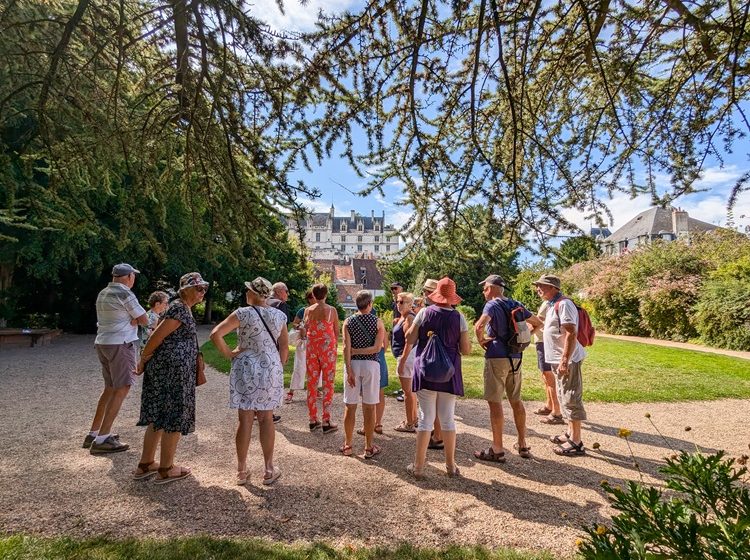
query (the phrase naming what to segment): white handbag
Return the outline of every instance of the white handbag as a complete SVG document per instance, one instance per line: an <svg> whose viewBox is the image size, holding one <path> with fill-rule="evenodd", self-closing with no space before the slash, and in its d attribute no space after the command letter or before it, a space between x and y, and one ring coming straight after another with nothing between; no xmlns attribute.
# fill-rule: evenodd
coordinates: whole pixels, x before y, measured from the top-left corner
<svg viewBox="0 0 750 560"><path fill-rule="evenodd" d="M298 329L294 328L293 328L289 331L288 336L288 341L289 345L294 346L296 347L298 343L300 340L300 333Z"/></svg>

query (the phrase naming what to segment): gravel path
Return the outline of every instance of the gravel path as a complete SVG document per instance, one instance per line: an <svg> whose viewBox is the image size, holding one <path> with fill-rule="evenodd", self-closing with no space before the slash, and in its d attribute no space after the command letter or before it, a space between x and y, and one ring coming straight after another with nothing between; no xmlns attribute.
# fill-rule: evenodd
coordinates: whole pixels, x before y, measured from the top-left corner
<svg viewBox="0 0 750 560"><path fill-rule="evenodd" d="M389 399L385 417L386 434L377 438L385 453L373 461L340 456L341 433L326 435L307 431L306 406L301 399L283 407L283 422L277 426L276 459L284 474L275 487L263 487L259 446L255 435L251 446L252 484L245 488L233 485L235 416L227 407L227 377L208 369L208 383L198 389L197 432L181 440L177 459L195 470L193 478L164 487L130 480L130 472L137 463L143 429L136 427L141 387L134 387L118 417L117 432L133 447L125 453L95 457L80 447L102 385L91 336L65 335L47 347L11 350L0 352L0 450L0 531L50 535L130 537L168 537L181 535L258 536L284 542L325 540L335 545L392 545L404 540L417 545L438 546L450 543L550 550L562 557L572 556L580 525L604 519L611 513L599 484L603 478L614 482L639 477L625 441L616 436L621 425L632 430L631 446L647 481L671 448L723 448L735 456L747 451L746 401L633 405L589 405L585 439L591 453L586 457L564 460L554 455L546 437L557 432L529 414L529 439L534 457L527 461L511 453L505 466L474 462L471 451L487 444L489 419L484 401L461 400L457 407L459 462L464 478L447 479L440 452L430 451L426 482L414 482L403 469L413 459L413 436L392 431L402 415L402 404ZM648 411L668 440L661 439L643 415ZM514 427L506 425L506 447L512 447ZM341 419L343 405L336 395L335 419ZM598 453L590 449L595 440L602 445ZM356 441L355 452L362 453L362 439ZM528 402L527 411L540 403Z"/></svg>

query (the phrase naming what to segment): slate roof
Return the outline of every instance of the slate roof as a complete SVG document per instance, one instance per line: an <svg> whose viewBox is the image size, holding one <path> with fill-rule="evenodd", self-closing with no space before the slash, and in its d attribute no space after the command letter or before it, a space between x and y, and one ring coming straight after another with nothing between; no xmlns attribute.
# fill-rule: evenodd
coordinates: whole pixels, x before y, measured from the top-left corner
<svg viewBox="0 0 750 560"><path fill-rule="evenodd" d="M606 238L611 235L611 231L607 228L596 228L592 227L590 230L590 235L595 238L599 236L601 236L601 238Z"/></svg>
<svg viewBox="0 0 750 560"><path fill-rule="evenodd" d="M356 214L354 220L350 216L338 217L334 217L332 227L334 232L340 232L342 222L346 223L348 231L355 231L360 220L362 221L364 231L374 231L374 226L376 223L380 224L380 230L388 232L395 231L392 225L385 224L382 216L369 217ZM315 212L309 213L303 221L302 227L316 227L325 228L331 215L327 212ZM281 215L281 222L288 227L292 219L292 215Z"/></svg>
<svg viewBox="0 0 750 560"><path fill-rule="evenodd" d="M383 279L381 274L377 266L377 261L373 259L356 259L352 259L354 278L356 282L363 284L365 288L372 290L378 290L382 289ZM364 269L364 278L362 274L362 269Z"/></svg>
<svg viewBox="0 0 750 560"><path fill-rule="evenodd" d="M668 232L673 233L672 216L672 208L652 207L636 216L608 237L602 241L606 244L617 243L622 241L634 239L643 236L657 236L662 232ZM688 216L688 232L699 232L710 231L718 228L718 226L695 219Z"/></svg>
<svg viewBox="0 0 750 560"><path fill-rule="evenodd" d="M374 231L374 224L380 224L381 231L385 229L389 230L393 228L385 225L382 217L375 217L375 218L363 216L357 216L353 219L350 217L334 217L333 222L333 231L339 233L342 221L346 223L348 231L355 231L359 222L362 221L364 231Z"/></svg>

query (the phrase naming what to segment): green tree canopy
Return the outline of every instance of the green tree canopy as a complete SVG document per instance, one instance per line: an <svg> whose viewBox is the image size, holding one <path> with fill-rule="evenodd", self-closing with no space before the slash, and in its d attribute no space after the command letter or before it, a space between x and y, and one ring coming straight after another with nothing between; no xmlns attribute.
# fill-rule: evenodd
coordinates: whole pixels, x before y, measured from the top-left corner
<svg viewBox="0 0 750 560"><path fill-rule="evenodd" d="M557 270L561 270L570 266L576 263L593 259L601 255L602 251L599 245L593 237L588 235L567 238L563 241L559 248L550 250L553 256L553 267Z"/></svg>

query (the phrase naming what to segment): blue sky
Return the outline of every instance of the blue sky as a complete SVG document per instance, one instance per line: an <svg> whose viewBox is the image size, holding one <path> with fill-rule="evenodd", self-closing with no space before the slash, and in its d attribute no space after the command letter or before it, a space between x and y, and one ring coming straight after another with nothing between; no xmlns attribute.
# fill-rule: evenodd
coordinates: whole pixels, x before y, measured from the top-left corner
<svg viewBox="0 0 750 560"><path fill-rule="evenodd" d="M301 199L302 203L314 211L328 211L333 201L337 215L347 214L352 210L368 216L372 210L378 215L385 210L386 222L401 228L411 217L411 209L397 204L402 196L402 188L395 181L385 187L385 196L376 194L363 198L351 194L366 185L367 179L358 176L348 165L345 158L334 157L314 165L311 173L303 169L290 179L299 178L320 190L322 196L316 200ZM723 226L726 222L726 205L729 193L738 178L750 168L750 142L738 143L733 154L726 154L724 168L720 167L714 162L709 162L696 186L704 191L681 197L674 204L687 211L691 217L707 222ZM309 0L304 7L294 0L284 2L286 15L281 14L275 0L256 0L255 11L273 28L290 31L303 31L312 29L320 9L328 13L337 13L347 9L353 10L362 3L358 0ZM622 193L618 193L607 203L613 215L613 222L609 227L613 231L650 206L650 198L645 195L633 199ZM739 198L734 211L736 225L750 227L750 192L745 192ZM570 209L565 216L587 232L590 225L583 213ZM668 185L668 179L664 177L662 183Z"/></svg>

